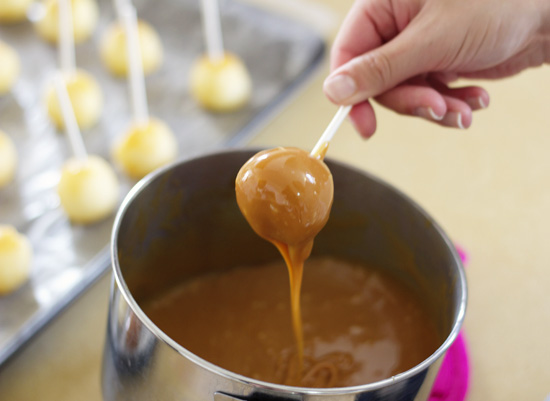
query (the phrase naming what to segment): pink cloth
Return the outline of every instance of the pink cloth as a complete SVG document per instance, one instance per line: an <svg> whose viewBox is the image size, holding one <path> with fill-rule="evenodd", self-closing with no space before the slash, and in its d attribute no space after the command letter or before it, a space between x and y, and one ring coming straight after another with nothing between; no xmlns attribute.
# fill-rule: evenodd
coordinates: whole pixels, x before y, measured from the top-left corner
<svg viewBox="0 0 550 401"><path fill-rule="evenodd" d="M464 401L467 395L470 378L470 369L467 348L463 333L461 332L453 343L449 348L444 358L439 372L437 376L428 401ZM465 266L469 258L465 251L457 246L457 250Z"/></svg>

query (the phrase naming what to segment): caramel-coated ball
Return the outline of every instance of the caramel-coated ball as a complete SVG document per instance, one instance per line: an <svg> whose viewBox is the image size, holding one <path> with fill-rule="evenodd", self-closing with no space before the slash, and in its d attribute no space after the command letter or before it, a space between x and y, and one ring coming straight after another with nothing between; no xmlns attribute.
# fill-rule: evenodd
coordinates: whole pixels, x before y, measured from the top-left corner
<svg viewBox="0 0 550 401"><path fill-rule="evenodd" d="M255 155L242 166L236 179L236 197L240 210L256 233L265 239L292 246L304 244L312 240L325 225L329 216L333 199L333 182L331 173L323 161L313 157L303 150L295 148L278 148L260 152Z"/></svg>

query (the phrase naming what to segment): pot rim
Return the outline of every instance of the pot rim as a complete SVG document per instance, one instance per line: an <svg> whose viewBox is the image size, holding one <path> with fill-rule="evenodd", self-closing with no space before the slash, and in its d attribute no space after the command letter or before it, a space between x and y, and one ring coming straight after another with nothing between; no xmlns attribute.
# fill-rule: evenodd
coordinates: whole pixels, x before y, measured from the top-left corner
<svg viewBox="0 0 550 401"><path fill-rule="evenodd" d="M451 253L454 262L457 267L462 296L451 332L437 350L424 360L408 370L386 379L362 385L332 388L318 388L298 387L271 383L247 377L222 368L194 354L172 339L156 326L142 310L131 294L120 269L117 240L121 224L126 211L139 194L146 189L148 185L166 172L180 165L198 159L211 157L217 155L242 153L251 154L264 149L252 148L238 148L236 149L216 150L193 157L181 159L160 168L144 177L127 193L117 212L112 229L110 252L114 278L119 289L129 306L151 333L158 339L192 362L213 373L228 379L270 391L303 395L335 395L359 393L376 390L404 381L427 369L435 362L442 357L458 335L463 324L466 310L468 291L464 268L457 250L444 231L430 215L406 194L377 177L363 170L349 164L329 158L328 161L359 173L403 198L419 213L428 220L444 241Z"/></svg>

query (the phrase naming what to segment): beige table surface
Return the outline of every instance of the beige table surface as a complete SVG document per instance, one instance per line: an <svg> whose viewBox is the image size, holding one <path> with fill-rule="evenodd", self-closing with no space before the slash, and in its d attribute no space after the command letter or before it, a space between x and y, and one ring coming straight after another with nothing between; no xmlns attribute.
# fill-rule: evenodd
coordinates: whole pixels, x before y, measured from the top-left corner
<svg viewBox="0 0 550 401"><path fill-rule="evenodd" d="M402 116L377 108L379 126L377 134L370 141L362 141L347 122L339 132L329 150L329 156L361 167L383 178L408 194L425 208L444 228L451 237L468 251L470 259L467 269L470 293L465 329L471 353L472 366L471 401L499 401L544 400L550 392L550 68L542 67L506 81L486 83L492 99L489 109L475 114L473 127L466 131L447 129L416 119ZM83 401L100 400L100 365L107 315L109 277L105 276L0 370L0 400ZM289 145L310 148L327 124L335 109L324 97L321 90L322 80L328 70L326 63L321 72L251 143L262 146ZM318 0L331 10L336 21L341 21L350 1Z"/></svg>

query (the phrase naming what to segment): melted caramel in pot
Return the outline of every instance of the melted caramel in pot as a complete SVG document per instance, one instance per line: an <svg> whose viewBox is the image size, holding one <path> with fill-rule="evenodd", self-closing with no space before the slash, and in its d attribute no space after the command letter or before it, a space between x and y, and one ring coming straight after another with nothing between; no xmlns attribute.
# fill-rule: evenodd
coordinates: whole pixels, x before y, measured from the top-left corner
<svg viewBox="0 0 550 401"><path fill-rule="evenodd" d="M245 376L273 383L320 388L354 386L388 378L411 368L425 359L434 352L440 343L435 327L416 294L398 280L374 268L331 258L313 258L308 261L302 289L302 302L304 342L303 367L300 367L297 347L289 321L290 308L288 279L282 261L259 266L237 268L196 278L179 286L175 290L144 306L144 310L157 326L173 339L198 356L218 366Z"/></svg>

